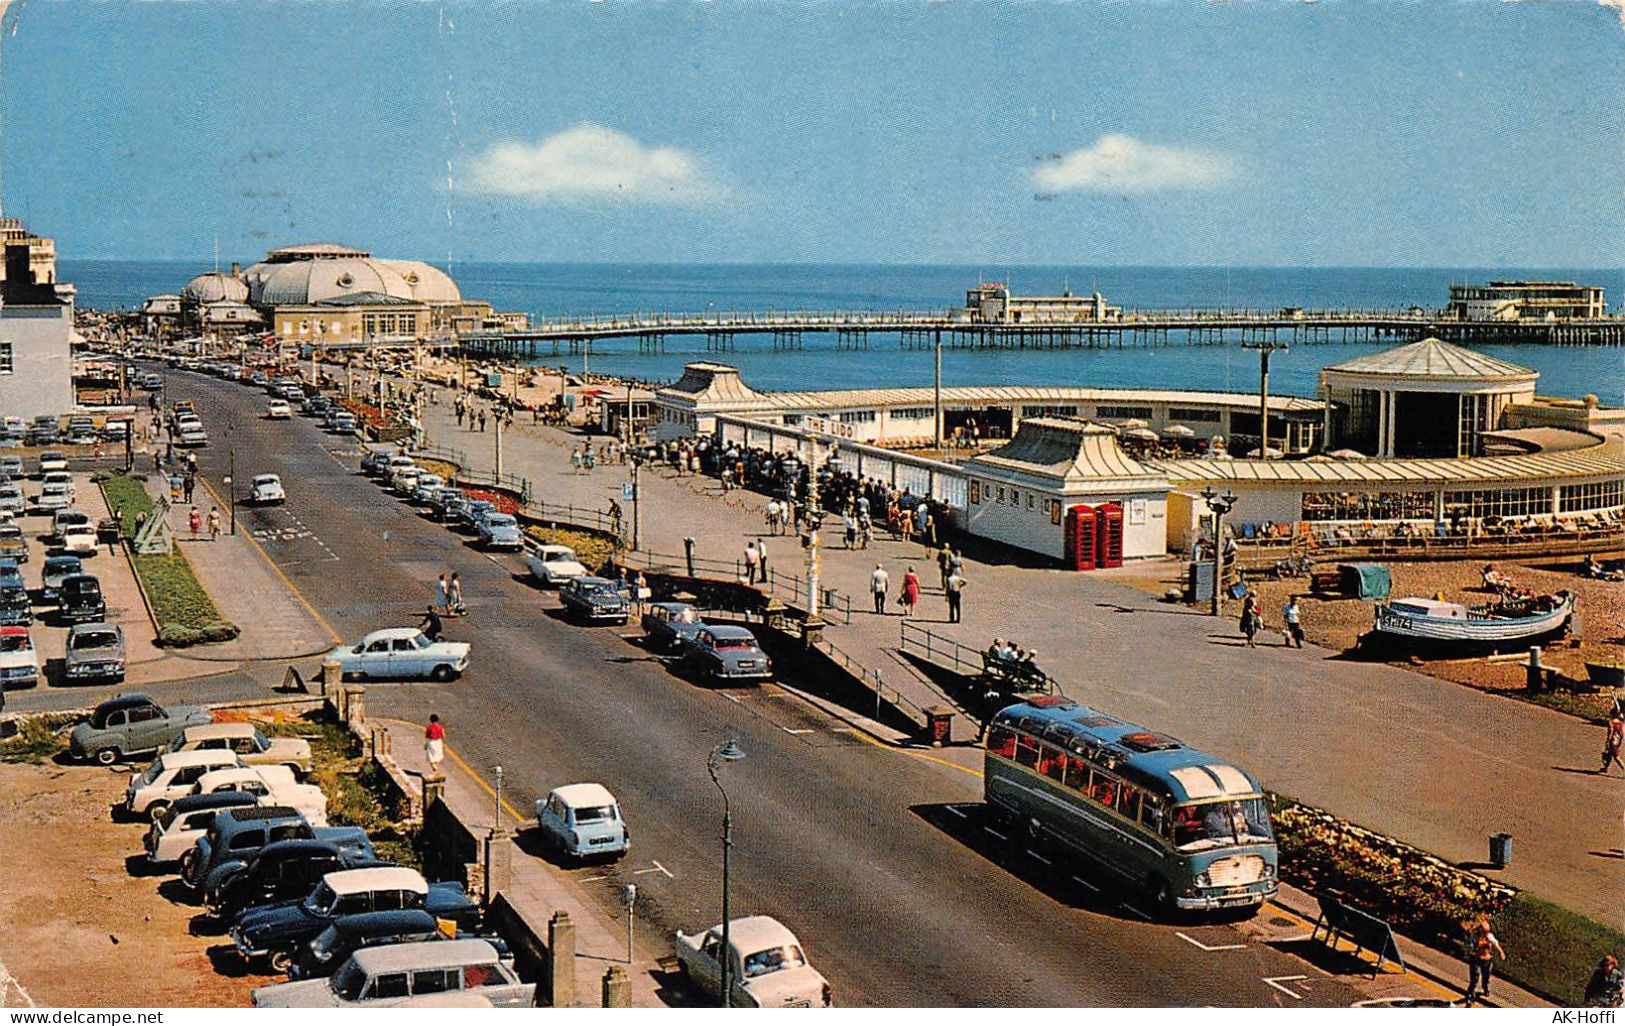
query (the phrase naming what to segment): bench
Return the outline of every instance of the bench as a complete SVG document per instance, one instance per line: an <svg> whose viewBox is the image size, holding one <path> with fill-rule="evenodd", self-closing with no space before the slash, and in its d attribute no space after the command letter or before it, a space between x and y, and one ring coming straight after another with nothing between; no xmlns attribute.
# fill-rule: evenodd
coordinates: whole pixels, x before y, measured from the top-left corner
<svg viewBox="0 0 1625 1026"><path fill-rule="evenodd" d="M1053 693L1054 681L1048 674L1032 664L998 657L984 652L981 657L982 663L981 680L992 685L993 689L1005 694L1024 692Z"/></svg>

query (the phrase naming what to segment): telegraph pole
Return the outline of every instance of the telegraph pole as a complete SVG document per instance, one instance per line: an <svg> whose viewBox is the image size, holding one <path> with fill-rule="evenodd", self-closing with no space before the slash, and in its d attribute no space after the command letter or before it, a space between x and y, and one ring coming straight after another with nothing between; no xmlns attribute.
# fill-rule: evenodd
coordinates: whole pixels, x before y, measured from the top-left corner
<svg viewBox="0 0 1625 1026"><path fill-rule="evenodd" d="M942 331L938 327L934 332L934 447L940 452L944 443L944 423L942 403Z"/></svg>
<svg viewBox="0 0 1625 1026"><path fill-rule="evenodd" d="M1290 348L1287 344L1274 341L1265 342L1242 342L1242 349L1257 351L1260 357L1260 437L1259 458L1267 459L1269 435L1268 420L1268 387L1270 358L1275 351L1287 352Z"/></svg>

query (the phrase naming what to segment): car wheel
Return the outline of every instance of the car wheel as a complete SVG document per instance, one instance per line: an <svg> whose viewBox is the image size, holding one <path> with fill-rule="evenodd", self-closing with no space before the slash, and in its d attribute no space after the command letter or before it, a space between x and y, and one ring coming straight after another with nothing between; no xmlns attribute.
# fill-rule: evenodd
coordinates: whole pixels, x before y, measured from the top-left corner
<svg viewBox="0 0 1625 1026"><path fill-rule="evenodd" d="M455 672L451 666L447 664L441 664L434 667L430 674L430 679L436 682L441 683L449 682L454 678Z"/></svg>
<svg viewBox="0 0 1625 1026"><path fill-rule="evenodd" d="M278 973L288 973L292 968L294 961L294 954L292 950L287 948L280 948L270 952L267 961L272 971Z"/></svg>
<svg viewBox="0 0 1625 1026"><path fill-rule="evenodd" d="M180 860L180 875L183 881L190 885L196 884L197 862L198 856L197 849L193 848L184 852Z"/></svg>
<svg viewBox="0 0 1625 1026"><path fill-rule="evenodd" d="M160 821L167 812L170 807L169 801L159 800L154 802L148 807L147 812L148 817L151 822L156 823Z"/></svg>
<svg viewBox="0 0 1625 1026"><path fill-rule="evenodd" d="M96 751L94 758L97 763L104 766L112 766L120 760L121 754L117 748L104 748Z"/></svg>

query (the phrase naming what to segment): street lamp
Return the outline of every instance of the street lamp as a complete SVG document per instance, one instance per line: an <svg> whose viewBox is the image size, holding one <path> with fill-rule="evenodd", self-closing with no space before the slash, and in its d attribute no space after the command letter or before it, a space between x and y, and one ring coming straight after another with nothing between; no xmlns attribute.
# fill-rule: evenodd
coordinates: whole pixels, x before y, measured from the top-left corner
<svg viewBox="0 0 1625 1026"><path fill-rule="evenodd" d="M721 763L741 761L746 755L730 737L712 750L707 761L708 772L722 797L724 806L722 837L721 962L721 1001L724 1008L731 1008L731 954L729 893L730 889L731 811L728 796L720 781L718 770Z"/></svg>
<svg viewBox="0 0 1625 1026"><path fill-rule="evenodd" d="M1213 584L1210 615L1218 616L1222 613L1223 542L1222 531L1223 519L1233 508L1238 499L1228 487L1222 496L1209 485L1200 494L1213 514L1214 532L1214 561Z"/></svg>

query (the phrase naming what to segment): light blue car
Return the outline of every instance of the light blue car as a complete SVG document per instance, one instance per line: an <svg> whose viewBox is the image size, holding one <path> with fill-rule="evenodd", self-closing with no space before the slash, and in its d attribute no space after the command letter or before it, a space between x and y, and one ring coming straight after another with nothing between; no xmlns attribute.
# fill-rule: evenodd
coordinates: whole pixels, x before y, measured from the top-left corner
<svg viewBox="0 0 1625 1026"><path fill-rule="evenodd" d="M564 854L577 859L604 856L622 857L629 849L629 832L622 818L618 803L609 789L595 783L580 783L555 788L546 799L536 801L538 830L549 845Z"/></svg>
<svg viewBox="0 0 1625 1026"><path fill-rule="evenodd" d="M484 547L490 549L504 549L517 551L523 547L523 535L514 516L498 512L489 512L475 524L479 543Z"/></svg>

